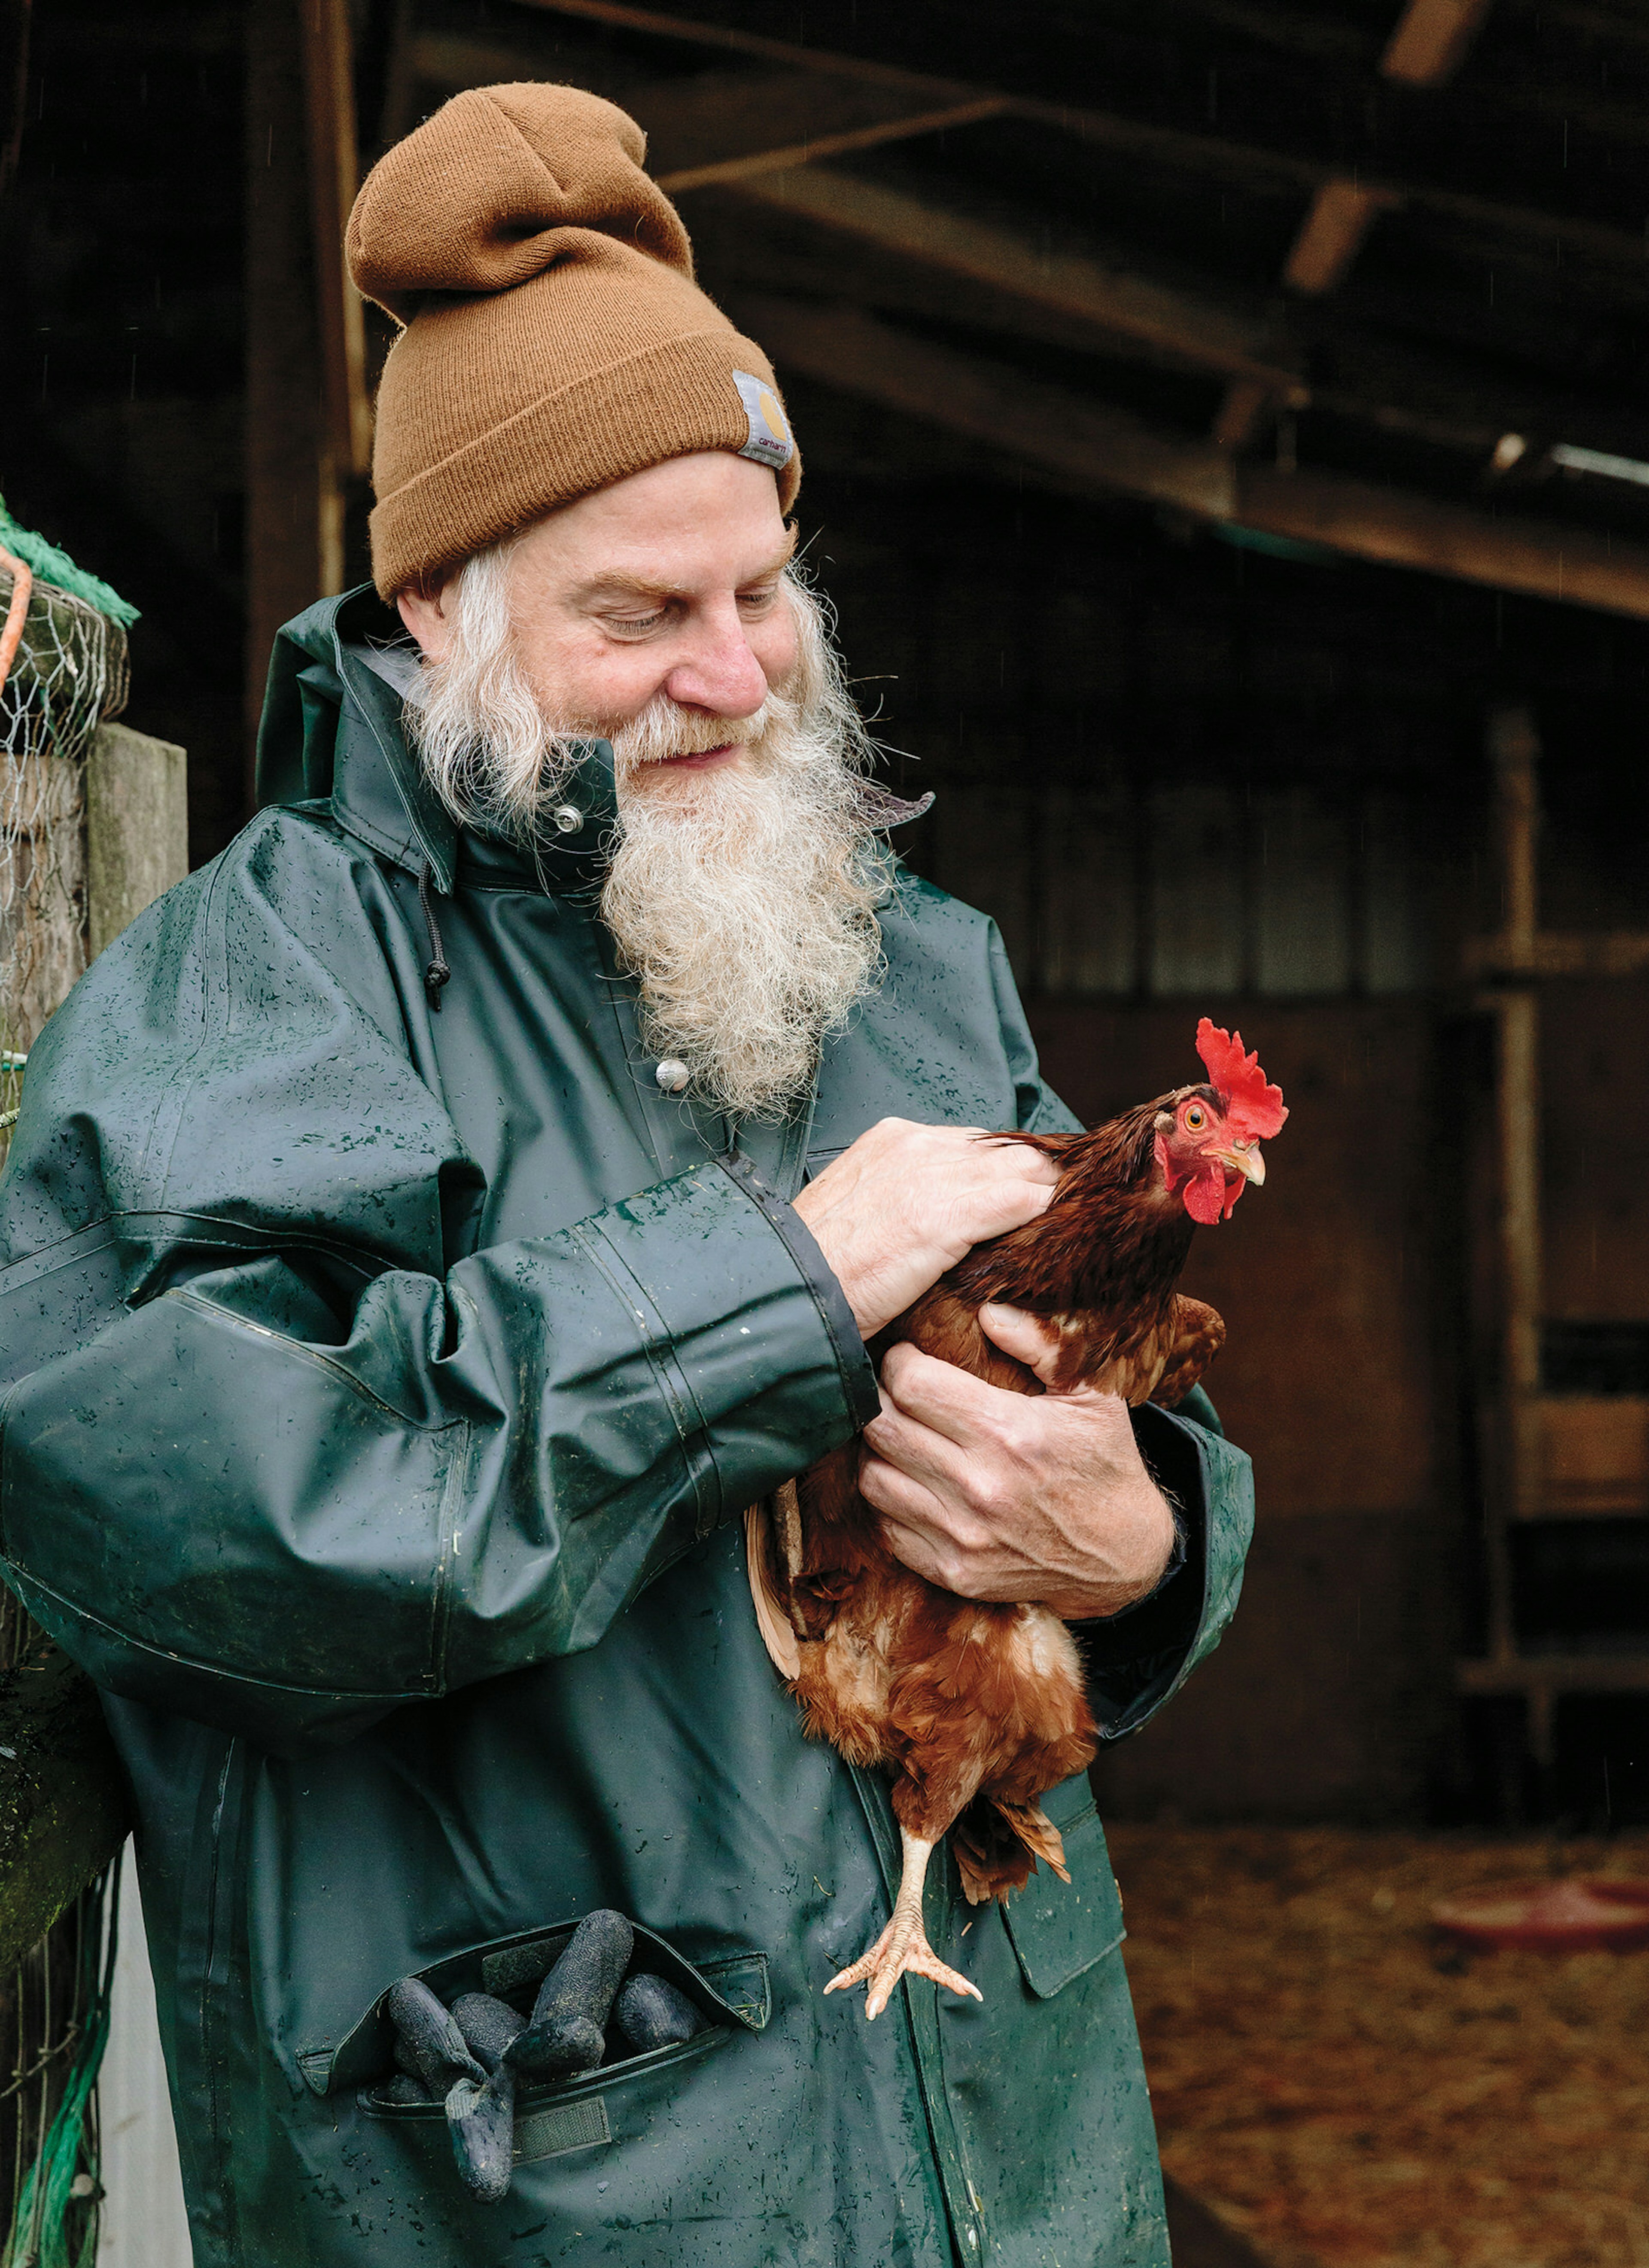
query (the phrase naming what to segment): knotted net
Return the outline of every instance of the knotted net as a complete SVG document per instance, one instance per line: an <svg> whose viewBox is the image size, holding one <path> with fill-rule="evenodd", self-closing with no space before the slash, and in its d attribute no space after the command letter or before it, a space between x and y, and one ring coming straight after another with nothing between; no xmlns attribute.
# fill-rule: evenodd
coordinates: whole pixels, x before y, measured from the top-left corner
<svg viewBox="0 0 1649 2268"><path fill-rule="evenodd" d="M85 966L85 762L99 724L120 712L129 688L125 618L132 612L112 593L10 522L0 505L0 1160L15 1109L21 1067L32 1041ZM41 556L66 577L58 582L30 564L27 550Z"/></svg>

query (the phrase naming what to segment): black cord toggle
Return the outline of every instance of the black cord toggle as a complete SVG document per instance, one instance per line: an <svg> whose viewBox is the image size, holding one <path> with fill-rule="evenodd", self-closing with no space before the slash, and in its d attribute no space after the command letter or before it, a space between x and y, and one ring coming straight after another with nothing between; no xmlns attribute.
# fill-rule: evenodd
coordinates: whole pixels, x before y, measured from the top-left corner
<svg viewBox="0 0 1649 2268"><path fill-rule="evenodd" d="M430 1009L434 1012L441 1012L441 990L451 980L452 971L444 955L442 941L431 896L431 866L427 860L419 876L418 895L431 949L431 957L424 973L424 987Z"/></svg>

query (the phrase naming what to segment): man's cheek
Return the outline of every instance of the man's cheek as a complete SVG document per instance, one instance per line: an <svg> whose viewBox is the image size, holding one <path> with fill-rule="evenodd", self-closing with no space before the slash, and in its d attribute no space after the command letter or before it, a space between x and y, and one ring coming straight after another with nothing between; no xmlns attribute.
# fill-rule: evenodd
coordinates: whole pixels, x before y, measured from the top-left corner
<svg viewBox="0 0 1649 2268"><path fill-rule="evenodd" d="M777 617L755 628L747 637L750 647L766 679L770 692L785 693L796 671L799 657L798 638L793 620L787 615L782 619Z"/></svg>

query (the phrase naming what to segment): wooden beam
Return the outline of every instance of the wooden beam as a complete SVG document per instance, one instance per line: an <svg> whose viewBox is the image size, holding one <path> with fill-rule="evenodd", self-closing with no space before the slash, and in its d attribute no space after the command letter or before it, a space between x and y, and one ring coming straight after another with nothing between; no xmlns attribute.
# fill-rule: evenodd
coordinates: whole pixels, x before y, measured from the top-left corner
<svg viewBox="0 0 1649 2268"><path fill-rule="evenodd" d="M1335 179L1318 187L1283 269L1284 286L1307 296L1323 296L1336 288L1351 268L1375 219L1395 202L1388 193L1370 189L1349 180ZM1228 386L1211 426L1210 438L1216 446L1235 454L1250 447L1280 405L1275 392L1246 379Z"/></svg>
<svg viewBox="0 0 1649 2268"><path fill-rule="evenodd" d="M365 350L362 303L346 271L343 242L348 217L359 185L352 60L347 0L298 0L301 30L312 223L329 447L338 472L343 478L364 478L371 468L372 414L365 378Z"/></svg>
<svg viewBox="0 0 1649 2268"><path fill-rule="evenodd" d="M1340 177L1320 184L1284 266L1284 287L1307 296L1323 296L1337 289L1351 269L1378 216L1401 202L1391 191ZM1417 86L1436 86L1457 68L1486 11L1491 0L1409 0L1380 65L1385 76ZM1275 404L1250 385L1228 388L1210 432L1216 446L1235 452L1249 446Z"/></svg>
<svg viewBox="0 0 1649 2268"><path fill-rule="evenodd" d="M292 0L247 0L247 267L245 771L247 810L252 809L253 750L274 637L280 625L326 591L342 588L342 501L327 445L322 362L307 179L307 144L299 26Z"/></svg>
<svg viewBox="0 0 1649 2268"><path fill-rule="evenodd" d="M1214 303L1147 279L1086 253L1054 250L1032 233L827 168L797 168L742 181L739 192L771 210L846 233L964 279L1071 316L1197 367L1255 379L1285 398L1302 403L1308 395L1296 371L1272 350L1270 320L1222 311Z"/></svg>
<svg viewBox="0 0 1649 2268"><path fill-rule="evenodd" d="M1006 99L989 92L927 103L903 84L890 86L793 66L782 70L700 74L622 89L620 99L648 134L648 163L661 188L674 195L910 138L964 128L1003 114ZM419 83L447 93L536 73L539 58L525 45L448 33L422 33L410 44L411 74Z"/></svg>
<svg viewBox="0 0 1649 2268"><path fill-rule="evenodd" d="M1571 1656L1551 1655L1462 1660L1455 1665L1459 1690L1473 1695L1548 1695L1631 1693L1649 1694L1649 1653Z"/></svg>
<svg viewBox="0 0 1649 2268"><path fill-rule="evenodd" d="M1416 87L1434 87L1451 77L1465 57L1487 14L1491 0L1410 0L1380 60L1380 70L1386 77Z"/></svg>
<svg viewBox="0 0 1649 2268"><path fill-rule="evenodd" d="M1463 962L1469 976L1502 980L1557 979L1619 979L1649 972L1649 932L1601 932L1584 934L1539 932L1522 940L1496 936L1467 940Z"/></svg>
<svg viewBox="0 0 1649 2268"><path fill-rule="evenodd" d="M1308 295L1322 295L1336 289L1351 269L1375 219L1395 202L1390 194L1344 180L1334 180L1318 188L1285 264L1282 280L1286 288Z"/></svg>
<svg viewBox="0 0 1649 2268"><path fill-rule="evenodd" d="M1486 1510L1489 1653L1504 1660L1517 1651L1516 1618L1506 1522L1538 1518L1543 1492L1543 1433L1539 1403L1542 1256L1540 1189L1540 1003L1532 984L1503 986L1492 1002L1496 1036L1496 1150L1495 1230L1498 1337L1498 1395L1484 1406L1491 1488ZM1495 774L1495 812L1505 943L1521 954L1531 947L1538 922L1539 738L1533 715L1516 704L1494 711L1488 720L1487 749Z"/></svg>
<svg viewBox="0 0 1649 2268"><path fill-rule="evenodd" d="M1529 595L1649 620L1649 549L1575 528L1490 513L1322 472L1284 475L1256 465L1240 468L1238 517L1248 525L1384 564L1404 567Z"/></svg>
<svg viewBox="0 0 1649 2268"><path fill-rule="evenodd" d="M1062 474L1074 491L1120 490L1209 519L1234 518L1237 495L1232 465L1204 444L1159 431L1130 416L990 362L921 341L856 311L740 294L732 305L770 352L782 376L787 367Z"/></svg>
<svg viewBox="0 0 1649 2268"><path fill-rule="evenodd" d="M1637 21L1529 0L1520 8L1501 0L1502 14L1535 18L1535 28L1550 35L1572 31L1574 39L1551 40L1552 51L1587 70L1588 79L1558 77L1503 48L1494 71L1477 75L1470 89L1473 108L1479 116L1498 110L1561 120L1631 146L1649 141L1649 111L1642 105L1599 96L1599 66L1609 59L1579 55L1580 42L1602 39L1617 42L1629 52L1621 59L1629 76L1638 61L1632 49L1649 47L1649 11ZM1156 18L1159 38L1183 42L1211 31L1234 35L1248 46L1321 67L1321 99L1343 104L1379 74L1380 58L1391 44L1336 15L1253 0L1158 0Z"/></svg>
<svg viewBox="0 0 1649 2268"><path fill-rule="evenodd" d="M1318 187L1285 264L1282 279L1285 287L1307 297L1321 297L1335 290L1349 273L1375 219L1395 202L1389 193L1368 188L1349 180L1334 179ZM1247 379L1228 386L1211 427L1210 437L1215 446L1234 453L1250 447L1279 405L1274 392Z"/></svg>
<svg viewBox="0 0 1649 2268"><path fill-rule="evenodd" d="M1201 291L1152 275L1100 246L1080 250L1067 238L1056 272L1034 210L1020 216L1001 203L969 209L815 167L796 188L772 177L710 198L691 215L694 234L711 289L767 290L779 272L795 294L887 306L1090 351L1097 345L1137 353L1145 359L1230 375L1257 365L1264 375L1251 380L1235 375L1232 390L1253 384L1263 404L1285 383L1290 407L1310 402L1383 431L1411 436L1482 461L1508 430L1539 437L1586 435L1600 446L1649 459L1649 427L1625 420L1616 404L1514 383L1467 358L1395 342L1313 304L1307 324L1257 296ZM816 246L758 225L757 205L768 205L777 223L810 217L819 228ZM1299 375L1318 346L1327 349L1341 374L1333 383L1307 387ZM961 256L954 268L929 255L960 238ZM648 125L668 117L638 95L637 110ZM1068 297L1059 287L1061 273L1076 283Z"/></svg>
<svg viewBox="0 0 1649 2268"><path fill-rule="evenodd" d="M915 98L936 106L993 93L1003 94L1007 114L1110 149L1172 166L1249 182L1257 178L1311 190L1343 174L1343 165L1299 153L1154 123L1088 106L1017 94L968 80L933 77L849 54L814 49L739 29L629 4L629 0L519 0L523 6L699 46L924 92ZM1567 258L1584 253L1641 277L1645 268L1641 232L1582 215L1559 215L1411 177L1387 177L1365 169L1360 176L1366 186L1488 232L1562 244Z"/></svg>
<svg viewBox="0 0 1649 2268"><path fill-rule="evenodd" d="M26 107L32 0L0 0L0 195L8 191L20 159Z"/></svg>
<svg viewBox="0 0 1649 2268"><path fill-rule="evenodd" d="M857 128L816 135L803 143L761 150L658 175L659 187L673 195L707 186L747 181L762 175L807 166L814 160L972 125L1001 114L1006 107L1001 97L983 97L951 106Z"/></svg>
<svg viewBox="0 0 1649 2268"><path fill-rule="evenodd" d="M1519 521L1323 472L1283 473L1238 465L1208 443L1182 438L1009 367L912 337L857 311L740 295L737 318L768 346L782 375L788 367L1034 464L1076 494L1125 493L1215 522L1235 524L1334 549L1350 556L1649 620L1649 550L1531 521Z"/></svg>
<svg viewBox="0 0 1649 2268"><path fill-rule="evenodd" d="M1211 427L1210 438L1214 446L1224 453L1235 453L1251 445L1276 398L1274 389L1261 381L1245 379L1233 381L1226 390Z"/></svg>

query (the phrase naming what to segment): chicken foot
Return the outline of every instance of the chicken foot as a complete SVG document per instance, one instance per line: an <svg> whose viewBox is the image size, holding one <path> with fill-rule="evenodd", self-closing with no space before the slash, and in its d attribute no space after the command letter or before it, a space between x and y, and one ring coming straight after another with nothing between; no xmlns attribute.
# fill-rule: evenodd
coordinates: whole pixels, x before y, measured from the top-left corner
<svg viewBox="0 0 1649 2268"><path fill-rule="evenodd" d="M889 1921L871 1948L860 1959L837 1974L823 1989L828 1993L869 1981L865 2014L872 2021L884 2010L900 1977L907 1973L923 1976L950 1990L982 2000L983 1995L970 1981L939 1960L927 1942L922 1919L923 1894L928 1859L936 1845L916 1836L902 1824L902 1880Z"/></svg>

